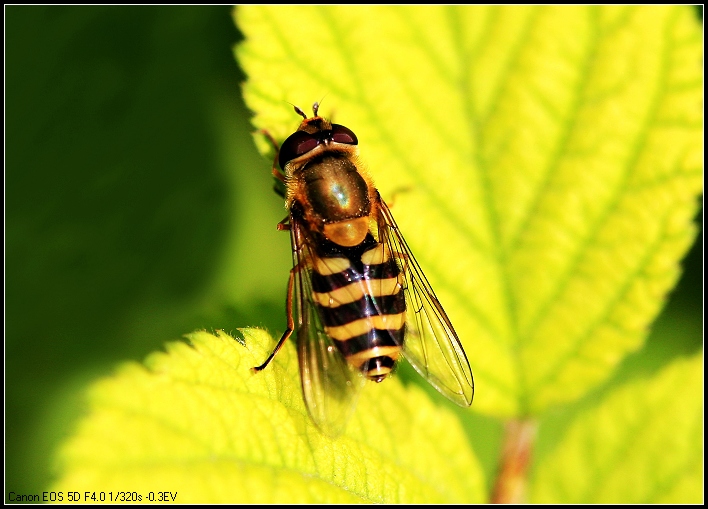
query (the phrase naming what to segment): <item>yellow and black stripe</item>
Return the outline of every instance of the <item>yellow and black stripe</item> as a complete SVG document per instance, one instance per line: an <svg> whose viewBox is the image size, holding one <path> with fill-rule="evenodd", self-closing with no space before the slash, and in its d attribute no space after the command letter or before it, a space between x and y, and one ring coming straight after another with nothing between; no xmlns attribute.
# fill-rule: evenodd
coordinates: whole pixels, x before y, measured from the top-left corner
<svg viewBox="0 0 708 509"><path fill-rule="evenodd" d="M396 262L384 245L379 243L369 234L361 244L352 248L331 249L332 245L328 246L320 244L315 256L311 277L313 302L317 308L326 332L350 364L362 371L371 380L381 382L391 371L400 354L405 332L405 316L406 306L400 270Z"/></svg>

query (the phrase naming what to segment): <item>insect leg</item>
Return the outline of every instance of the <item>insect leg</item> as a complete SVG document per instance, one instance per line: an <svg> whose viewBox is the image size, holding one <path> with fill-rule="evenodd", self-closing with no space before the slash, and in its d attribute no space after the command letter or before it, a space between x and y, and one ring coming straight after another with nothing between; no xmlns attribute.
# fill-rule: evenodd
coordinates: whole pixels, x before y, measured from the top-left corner
<svg viewBox="0 0 708 509"><path fill-rule="evenodd" d="M396 200L399 195L407 193L413 190L413 186L400 186L393 190L390 194L390 196L386 203L389 209L393 208L395 204Z"/></svg>
<svg viewBox="0 0 708 509"><path fill-rule="evenodd" d="M289 215L277 224L277 230L280 231L287 231L291 230L291 224L289 224L290 219Z"/></svg>
<svg viewBox="0 0 708 509"><path fill-rule="evenodd" d="M294 323L292 313L292 297L295 272L300 269L298 265L290 271L286 303L287 323L287 328L273 351L263 364L252 368L252 372L256 373L264 369L270 362L281 348L285 341L291 336L294 329Z"/></svg>
<svg viewBox="0 0 708 509"><path fill-rule="evenodd" d="M275 155L272 167L272 173L275 178L281 182L285 184L285 176L283 172L278 168L278 155L280 149L277 142L270 133L269 131L264 129L257 131L266 137L273 146Z"/></svg>

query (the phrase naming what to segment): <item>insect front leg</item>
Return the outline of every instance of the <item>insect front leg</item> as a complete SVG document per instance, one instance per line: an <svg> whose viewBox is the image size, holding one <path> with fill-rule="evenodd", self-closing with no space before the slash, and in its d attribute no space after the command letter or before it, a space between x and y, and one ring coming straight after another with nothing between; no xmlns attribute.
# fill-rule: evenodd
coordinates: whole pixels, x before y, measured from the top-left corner
<svg viewBox="0 0 708 509"><path fill-rule="evenodd" d="M258 131L258 133L266 137L273 147L274 149L274 158L272 166L272 174L275 179L274 189L276 193L282 197L285 197L286 191L286 175L279 169L278 160L280 148L277 142L269 132L269 131L263 129Z"/></svg>

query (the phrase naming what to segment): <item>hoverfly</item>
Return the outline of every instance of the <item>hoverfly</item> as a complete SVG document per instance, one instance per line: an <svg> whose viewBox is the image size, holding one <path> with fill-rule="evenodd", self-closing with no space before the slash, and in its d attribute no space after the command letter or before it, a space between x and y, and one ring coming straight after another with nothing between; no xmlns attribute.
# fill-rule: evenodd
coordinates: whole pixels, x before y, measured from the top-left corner
<svg viewBox="0 0 708 509"><path fill-rule="evenodd" d="M294 331L296 335L303 395L310 416L324 433L335 437L342 432L353 409L360 390L367 379L380 383L388 376L401 355L437 390L458 405L470 406L474 391L472 372L455 330L401 234L388 207L359 162L357 137L351 130L317 115L319 104L315 102L311 119L297 106L294 110L304 119L296 131L287 138L279 149L271 137L277 152L273 167L277 190L286 200L289 215L278 224L278 230L290 230L293 260L286 301L287 329L271 354L255 371L263 370Z"/></svg>

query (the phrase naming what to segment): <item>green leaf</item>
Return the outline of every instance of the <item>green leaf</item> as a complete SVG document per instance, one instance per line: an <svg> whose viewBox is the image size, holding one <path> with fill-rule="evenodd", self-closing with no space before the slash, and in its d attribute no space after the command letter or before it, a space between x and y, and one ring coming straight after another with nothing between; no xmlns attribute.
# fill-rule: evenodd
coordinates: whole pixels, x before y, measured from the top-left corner
<svg viewBox="0 0 708 509"><path fill-rule="evenodd" d="M703 497L703 357L702 354L674 362L653 378L634 381L609 394L602 402L578 415L553 453L543 458L531 483L531 501L535 503L622 503L626 504L677 503L702 503Z"/></svg>
<svg viewBox="0 0 708 509"><path fill-rule="evenodd" d="M696 235L692 221L702 187L702 32L692 9L684 6L409 7L293 6L247 6L235 10L237 23L247 40L235 50L248 79L243 88L247 104L255 113L253 124L281 140L296 129L299 119L287 102L303 107L325 97L320 112L351 128L358 135L361 156L386 200L399 190L393 212L403 232L456 327L470 359L477 387L474 409L500 417L538 415L551 405L577 399L605 380L624 356L642 346L647 330L679 275L679 261Z"/></svg>
<svg viewBox="0 0 708 509"><path fill-rule="evenodd" d="M153 354L145 364L126 364L114 377L100 381L90 390L89 413L60 452L60 478L51 489L62 491L114 492L123 488L141 495L144 503L149 492L166 491L177 492L177 503L335 503L368 502L411 503L483 501L484 482L479 464L471 452L457 418L447 410L436 406L416 386L404 387L396 378L381 385L369 384L359 402L359 408L343 436L334 441L321 434L310 421L301 396L296 353L292 342L288 342L268 368L257 375L250 368L262 362L276 342L262 330L244 329L239 332L246 346L223 332L213 336L203 331L190 335L191 344L169 343L166 353Z"/></svg>

